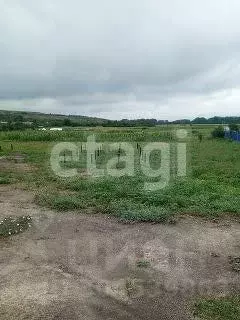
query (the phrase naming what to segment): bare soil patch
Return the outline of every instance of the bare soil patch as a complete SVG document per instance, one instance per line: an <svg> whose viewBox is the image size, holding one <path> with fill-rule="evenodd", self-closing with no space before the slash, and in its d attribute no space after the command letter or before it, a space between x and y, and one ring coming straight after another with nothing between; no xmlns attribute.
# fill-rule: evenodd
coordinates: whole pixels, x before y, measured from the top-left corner
<svg viewBox="0 0 240 320"><path fill-rule="evenodd" d="M4 172L27 172L25 173L31 172L35 170L34 166L32 166L27 163L25 163L25 156L21 154L14 154L16 155L8 156L4 156L0 157L0 161L1 171Z"/></svg>
<svg viewBox="0 0 240 320"><path fill-rule="evenodd" d="M175 225L147 224L125 224L103 215L94 215L78 212L57 213L37 206L33 201L33 194L10 186L0 186L0 218L7 216L31 215L33 220L33 227L25 233L0 241L0 320L25 319L106 320L141 319L148 320L192 319L191 301L200 296L223 296L240 292L239 272L234 271L229 261L229 256L236 257L240 256L240 226L239 221L229 219L215 223L192 217L181 218ZM139 268L139 261L147 261L147 268Z"/></svg>

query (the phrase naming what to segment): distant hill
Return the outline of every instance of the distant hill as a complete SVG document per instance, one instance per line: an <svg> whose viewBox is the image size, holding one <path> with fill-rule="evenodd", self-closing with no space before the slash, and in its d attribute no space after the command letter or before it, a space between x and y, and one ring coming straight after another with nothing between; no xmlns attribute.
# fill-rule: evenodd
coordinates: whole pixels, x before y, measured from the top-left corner
<svg viewBox="0 0 240 320"><path fill-rule="evenodd" d="M3 121L35 121L40 122L45 121L43 122L50 121L59 121L57 120L63 121L67 119L71 121L81 122L95 122L102 123L107 121L107 120L94 117L90 117L78 115L73 115L49 114L37 112L19 111L14 111L0 110L0 120Z"/></svg>
<svg viewBox="0 0 240 320"><path fill-rule="evenodd" d="M3 125L13 127L17 126L17 130L20 127L34 127L34 128L43 126L46 127L71 127L71 126L75 127L80 126L100 126L108 122L108 120L92 117L83 116L77 115L69 115L52 114L48 114L37 112L13 111L0 110L0 130Z"/></svg>
<svg viewBox="0 0 240 320"><path fill-rule="evenodd" d="M182 119L174 121L150 119L139 119L133 120L123 119L118 121L116 120L110 120L93 117L90 117L78 115L72 115L50 114L42 113L38 112L16 111L0 110L0 130L11 130L31 128L48 127L61 127L100 126L108 126L125 127L129 126L140 127L146 127L159 125L166 124L213 124L240 124L240 117L215 117L207 119L205 118L197 118L193 120L186 119Z"/></svg>

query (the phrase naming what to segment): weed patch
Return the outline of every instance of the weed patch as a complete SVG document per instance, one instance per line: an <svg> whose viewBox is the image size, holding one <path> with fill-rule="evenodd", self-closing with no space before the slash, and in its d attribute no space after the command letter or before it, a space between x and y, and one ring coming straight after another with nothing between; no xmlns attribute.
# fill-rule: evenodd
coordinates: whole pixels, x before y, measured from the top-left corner
<svg viewBox="0 0 240 320"><path fill-rule="evenodd" d="M21 233L25 231L30 227L31 227L32 220L30 216L24 216L20 217L7 217L1 221L0 222L0 237L7 237Z"/></svg>
<svg viewBox="0 0 240 320"><path fill-rule="evenodd" d="M240 296L236 296L238 297L223 298L219 299L210 299L202 300L197 303L195 307L195 314L199 319L210 320L235 320L240 319Z"/></svg>

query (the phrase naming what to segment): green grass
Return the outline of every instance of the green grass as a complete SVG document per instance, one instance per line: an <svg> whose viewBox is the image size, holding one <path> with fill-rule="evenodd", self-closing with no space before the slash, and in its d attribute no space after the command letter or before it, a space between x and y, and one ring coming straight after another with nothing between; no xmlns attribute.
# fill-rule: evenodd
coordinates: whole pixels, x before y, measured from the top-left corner
<svg viewBox="0 0 240 320"><path fill-rule="evenodd" d="M174 138L174 133L171 126L167 127L163 127L161 130L157 129L156 130L139 128L122 128L118 129L114 128L100 128L80 130L52 131L27 130L23 131L0 131L0 141L5 141L28 142L34 141L37 142L48 142L71 141L82 142L86 141L87 137L90 133L95 135L99 141L110 141L114 142L129 141L146 141L150 140L155 141L163 140L167 141Z"/></svg>
<svg viewBox="0 0 240 320"><path fill-rule="evenodd" d="M150 262L147 260L141 260L137 261L137 264L136 264L138 268L148 268L150 266Z"/></svg>
<svg viewBox="0 0 240 320"><path fill-rule="evenodd" d="M2 184L3 185L12 183L11 182L11 181L9 177L7 176L0 176L0 186Z"/></svg>
<svg viewBox="0 0 240 320"><path fill-rule="evenodd" d="M50 168L50 154L54 141L37 141L46 133L37 131L29 132L20 132L0 133L0 137L13 139L1 141L2 150L0 156L13 154L17 152L25 155L25 161L36 168L33 172L25 174L11 172L0 175L6 183L19 181L31 189L37 190L38 194L36 199L39 204L61 211L91 208L93 212L101 212L118 217L123 220L151 222L162 222L171 220L176 214L194 214L209 217L214 217L228 214L239 216L240 212L240 144L220 139L214 140L210 138L211 126L205 127L192 127L192 134L187 142L188 154L188 175L184 178L176 178L176 162L172 161L171 178L169 185L165 188L150 192L144 189L144 182L157 181L152 178L146 178L142 172L136 145L137 141L142 147L149 141L167 141L172 144L171 151L172 159L176 154L175 144L176 140L175 133L169 134L170 129L176 129L180 127L157 127L144 130L137 128L117 129L113 128L62 132L54 132L50 140L59 139L59 141L86 141L87 136L94 133L97 140L102 142L111 141L131 141L135 149L135 176L124 176L119 178L108 176L97 178L88 177L83 175L86 165L86 153L82 152L80 160L76 162L71 161L61 165L70 168L76 168L78 172L78 177L63 179L57 177ZM117 154L105 150L97 158L97 168L105 168L107 161ZM155 170L160 166L160 155L155 151L151 157L151 165ZM199 143L198 136L199 131L203 136L203 141ZM124 163L120 162L118 168L122 168ZM13 152L10 147L11 142L13 146Z"/></svg>
<svg viewBox="0 0 240 320"><path fill-rule="evenodd" d="M235 320L240 319L240 296L236 296L238 297L223 298L219 299L207 299L199 301L196 305L195 310L195 315L199 318L197 319L210 320Z"/></svg>

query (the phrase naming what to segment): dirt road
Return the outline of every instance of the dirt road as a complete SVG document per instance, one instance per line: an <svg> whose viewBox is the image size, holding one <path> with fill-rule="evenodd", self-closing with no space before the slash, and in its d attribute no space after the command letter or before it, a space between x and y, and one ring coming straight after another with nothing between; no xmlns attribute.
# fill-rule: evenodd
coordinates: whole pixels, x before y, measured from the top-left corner
<svg viewBox="0 0 240 320"><path fill-rule="evenodd" d="M124 224L112 218L80 212L57 213L41 208L34 204L32 194L12 187L0 186L0 217L22 215L32 215L34 225L25 233L6 239L0 239L0 320L21 319L107 320L140 319L149 320L192 319L191 303L196 297L209 295L222 296L240 291L239 273L233 271L229 262L228 256L240 256L240 221L226 220L216 223L190 217L182 218L174 225L147 224Z"/></svg>

